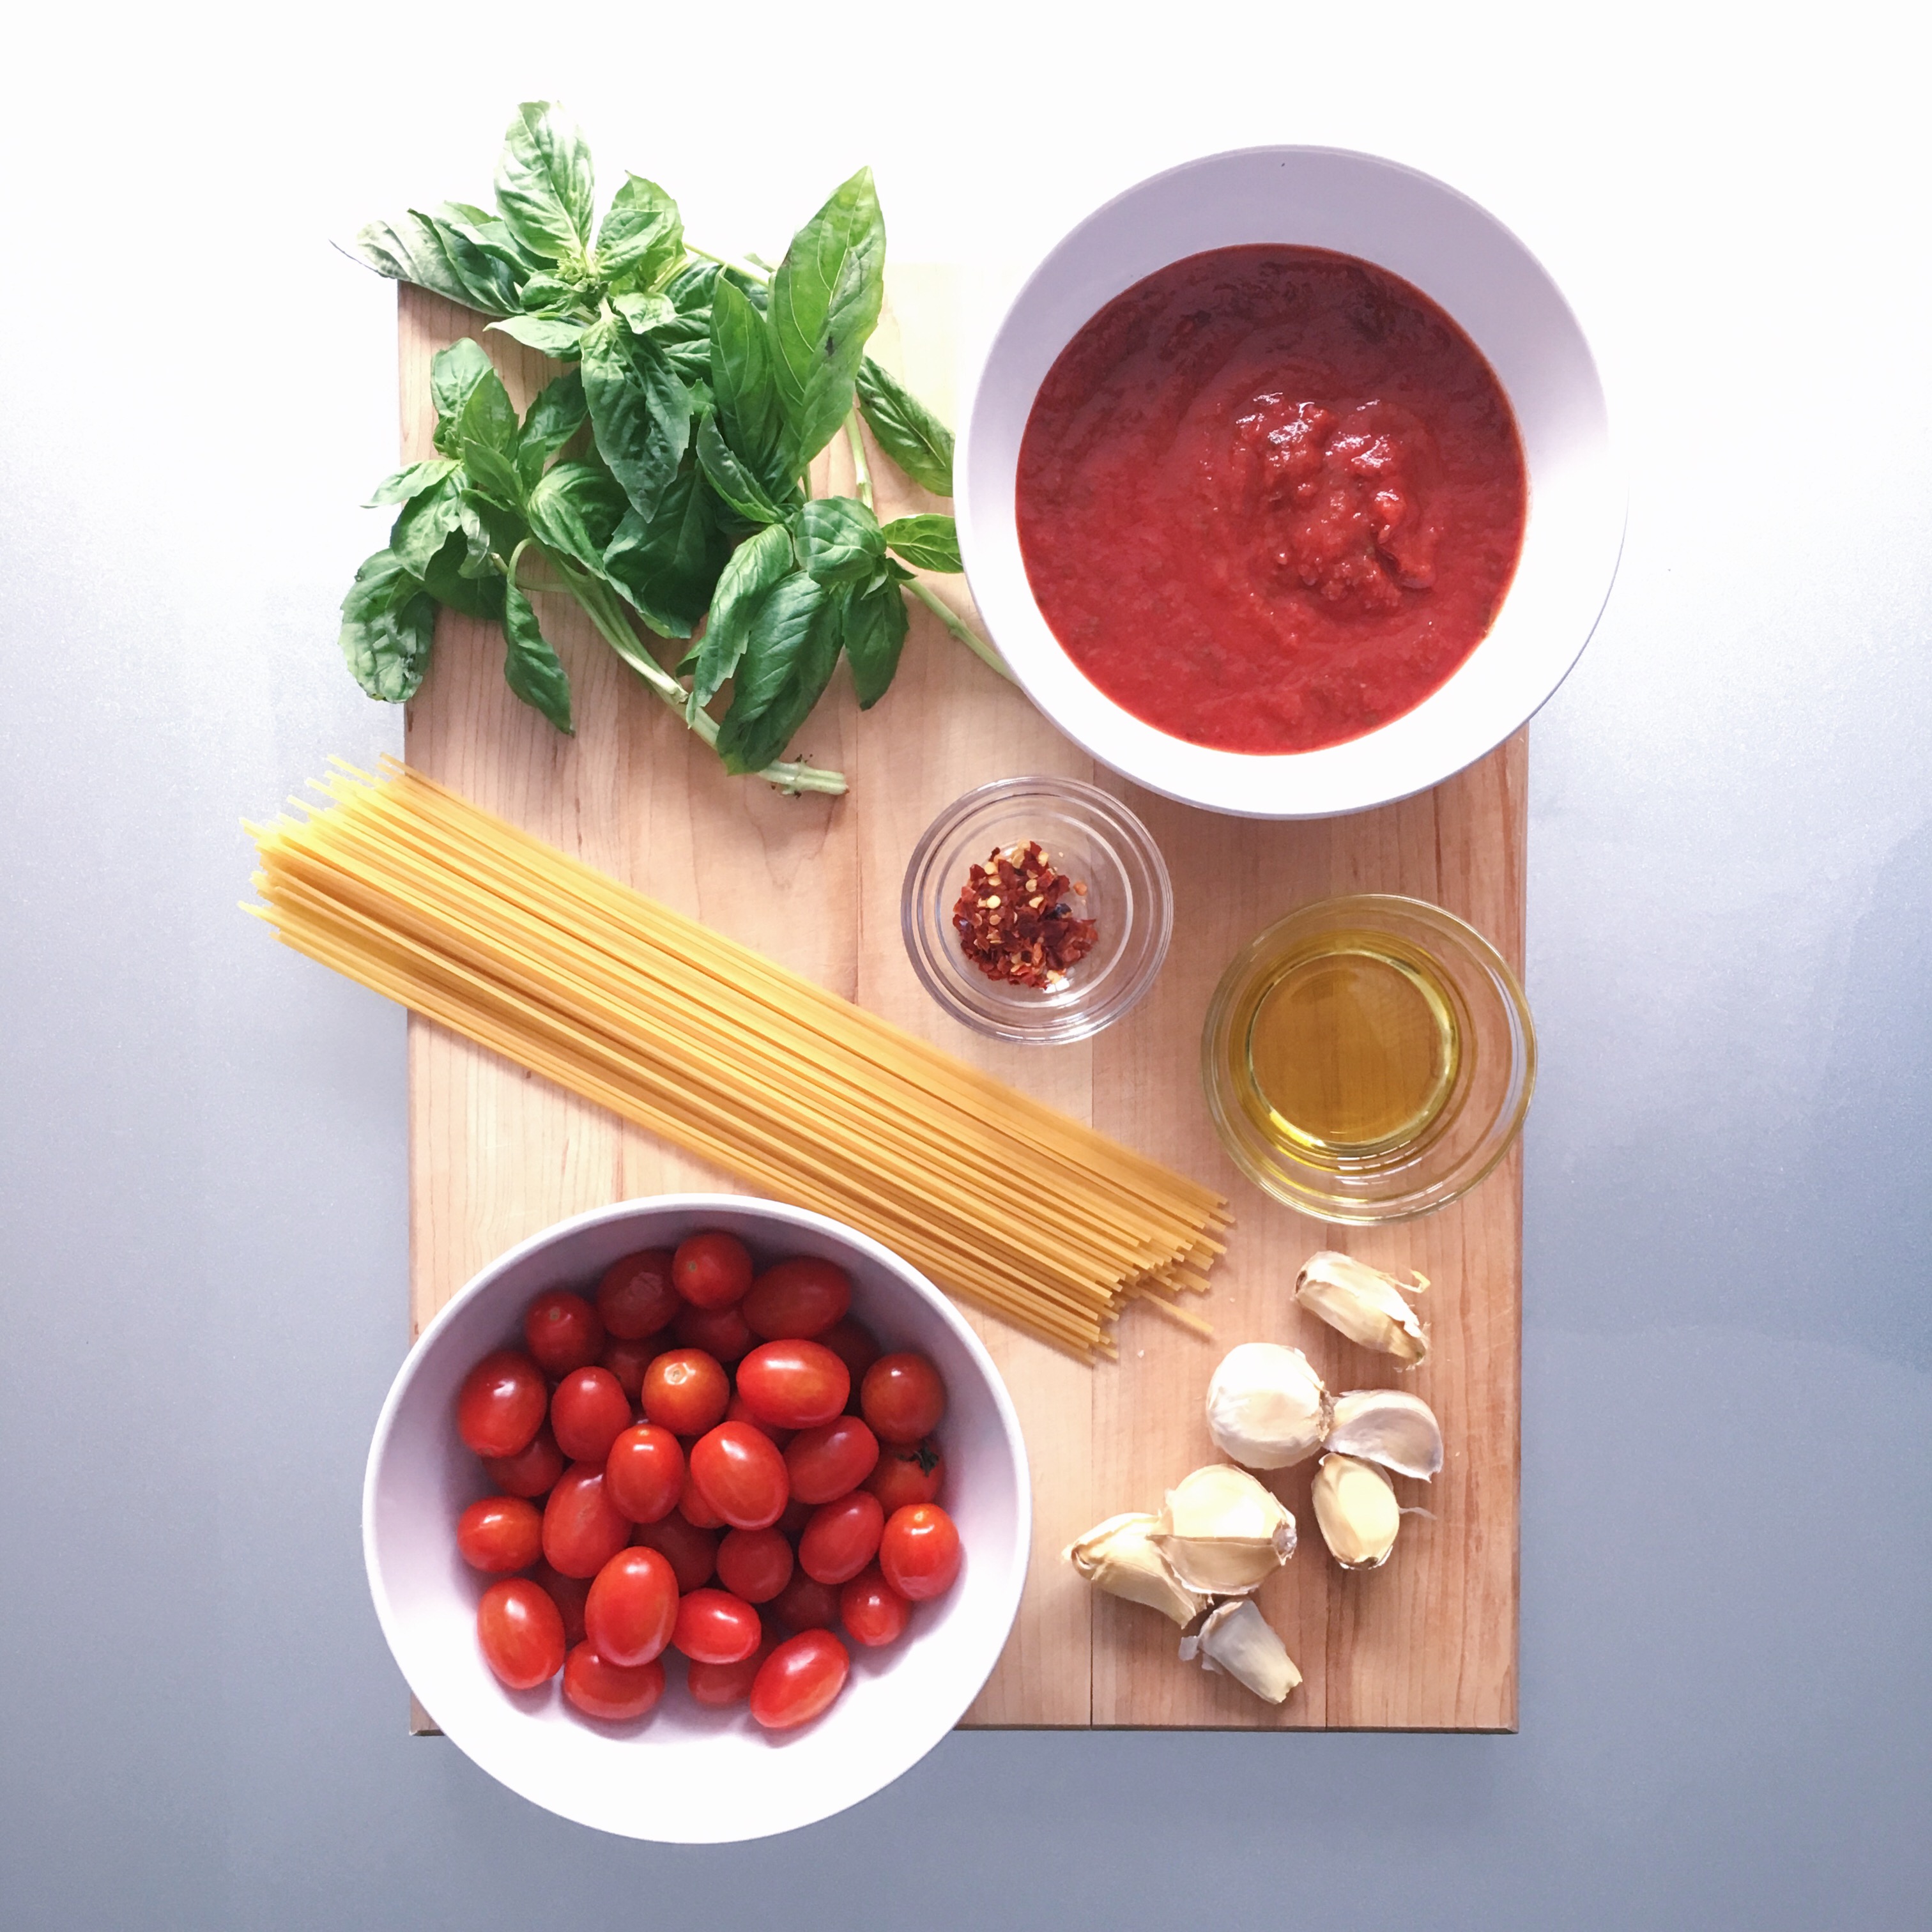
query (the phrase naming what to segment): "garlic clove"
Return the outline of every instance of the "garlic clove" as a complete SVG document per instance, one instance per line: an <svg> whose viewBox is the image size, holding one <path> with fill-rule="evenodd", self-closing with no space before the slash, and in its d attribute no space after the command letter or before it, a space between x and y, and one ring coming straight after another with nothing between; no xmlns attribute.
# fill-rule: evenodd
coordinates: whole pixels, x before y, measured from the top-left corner
<svg viewBox="0 0 1932 1932"><path fill-rule="evenodd" d="M1378 1468L1348 1456L1332 1454L1324 1455L1312 1484L1312 1505L1322 1537L1335 1560L1347 1569L1372 1569L1384 1563L1394 1546L1400 1526L1400 1511L1391 1484Z"/></svg>
<svg viewBox="0 0 1932 1932"><path fill-rule="evenodd" d="M1229 1675L1264 1700L1280 1705L1303 1680L1280 1638L1250 1598L1222 1604L1209 1615L1198 1631L1182 1639L1178 1653L1184 1661L1198 1660L1208 1671Z"/></svg>
<svg viewBox="0 0 1932 1932"><path fill-rule="evenodd" d="M1109 1518L1072 1543L1063 1553L1080 1574L1104 1592L1158 1610L1184 1628L1208 1608L1208 1598L1183 1586L1150 1534L1162 1520L1150 1513L1126 1513Z"/></svg>
<svg viewBox="0 0 1932 1932"><path fill-rule="evenodd" d="M1408 1367L1419 1365L1428 1355L1427 1337L1404 1294L1426 1289L1428 1280L1418 1274L1411 1285L1337 1251L1322 1251L1312 1256L1299 1272L1293 1299L1352 1342L1393 1355Z"/></svg>
<svg viewBox="0 0 1932 1932"><path fill-rule="evenodd" d="M1296 1545L1295 1520L1279 1498L1246 1472L1222 1463L1197 1469L1167 1494L1165 1508L1150 1535L1184 1587L1199 1594L1244 1595L1256 1588L1291 1557Z"/></svg>
<svg viewBox="0 0 1932 1932"><path fill-rule="evenodd" d="M1427 1405L1412 1394L1391 1390L1370 1390L1346 1394L1336 1400L1325 1446L1330 1451L1371 1461L1400 1474L1426 1480L1442 1468L1444 1448L1439 1424Z"/></svg>
<svg viewBox="0 0 1932 1932"><path fill-rule="evenodd" d="M1210 1381L1206 1404L1208 1431L1216 1447L1234 1461L1249 1468L1270 1469L1292 1466L1312 1455L1322 1442L1329 1421L1330 1399L1323 1384L1300 1350L1261 1342L1238 1346L1224 1358Z"/></svg>

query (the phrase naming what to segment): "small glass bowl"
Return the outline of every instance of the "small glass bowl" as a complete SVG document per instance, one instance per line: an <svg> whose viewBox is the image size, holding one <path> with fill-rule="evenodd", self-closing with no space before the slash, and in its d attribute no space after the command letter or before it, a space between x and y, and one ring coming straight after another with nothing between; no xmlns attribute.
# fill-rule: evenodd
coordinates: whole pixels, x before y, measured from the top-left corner
<svg viewBox="0 0 1932 1932"><path fill-rule="evenodd" d="M1532 1018L1520 982L1494 948L1468 924L1429 903L1389 895L1359 895L1331 898L1303 908L1268 928L1230 963L1210 1002L1202 1035L1202 1079L1210 1112L1222 1142L1241 1172L1270 1194L1308 1214L1334 1222L1361 1225L1409 1218L1440 1208L1474 1187L1502 1160L1520 1132L1533 1090L1537 1054ZM1258 1016L1270 993L1295 974L1364 954L1408 978L1454 1048L1446 1054L1425 1110L1384 1139L1331 1144L1286 1130L1252 1066ZM1323 1069L1340 1094L1349 1078Z"/></svg>
<svg viewBox="0 0 1932 1932"><path fill-rule="evenodd" d="M913 967L927 991L952 1016L986 1035L1027 1043L1063 1043L1088 1038L1124 1016L1150 988L1166 954L1172 925L1172 892L1164 860L1146 827L1115 798L1093 786L1069 778L1040 775L1004 779L968 792L944 810L919 841L908 866L902 896L902 928ZM986 863L992 852L1036 841L1054 867L1088 888L1071 903L1097 926L1096 945L1053 988L1031 988L988 978L967 956L951 921L973 865Z"/></svg>

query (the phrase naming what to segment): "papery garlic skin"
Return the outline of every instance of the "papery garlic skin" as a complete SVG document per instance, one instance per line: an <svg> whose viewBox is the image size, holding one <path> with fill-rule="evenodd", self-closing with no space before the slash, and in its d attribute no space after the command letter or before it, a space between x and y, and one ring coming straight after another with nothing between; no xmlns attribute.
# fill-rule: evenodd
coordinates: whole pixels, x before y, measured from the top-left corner
<svg viewBox="0 0 1932 1932"><path fill-rule="evenodd" d="M1336 1562L1347 1569L1373 1569L1385 1562L1395 1544L1400 1522L1400 1508L1388 1478L1373 1465L1344 1454L1324 1455L1312 1484L1312 1505L1323 1539Z"/></svg>
<svg viewBox="0 0 1932 1932"><path fill-rule="evenodd" d="M1278 1705L1303 1681L1280 1639L1252 1600L1246 1598L1222 1604L1210 1615L1198 1631L1183 1638L1178 1654L1184 1662L1198 1658L1206 1670L1229 1675L1264 1700Z"/></svg>
<svg viewBox="0 0 1932 1932"><path fill-rule="evenodd" d="M1162 1519L1150 1513L1124 1513L1109 1518L1070 1544L1063 1554L1081 1575L1105 1592L1153 1608L1185 1628L1208 1608L1209 1599L1184 1586L1151 1535Z"/></svg>
<svg viewBox="0 0 1932 1932"><path fill-rule="evenodd" d="M1358 1345L1392 1355L1406 1366L1418 1366L1427 1358L1428 1338L1404 1295L1404 1285L1392 1276L1336 1251L1322 1251L1310 1257L1298 1276L1293 1299L1324 1322ZM1406 1290L1412 1294L1427 1288L1427 1279L1418 1274Z"/></svg>
<svg viewBox="0 0 1932 1932"><path fill-rule="evenodd" d="M1427 1405L1413 1395L1394 1390L1370 1390L1346 1394L1336 1400L1325 1446L1331 1451L1373 1462L1401 1474L1428 1480L1443 1466L1444 1445L1439 1424Z"/></svg>
<svg viewBox="0 0 1932 1932"><path fill-rule="evenodd" d="M1205 1400L1208 1431L1216 1447L1235 1462L1250 1468L1271 1469L1289 1466L1316 1453L1328 1432L1330 1402L1323 1383L1300 1351L1271 1342L1240 1344L1224 1358L1211 1378Z"/></svg>
<svg viewBox="0 0 1932 1932"><path fill-rule="evenodd" d="M1295 1519L1279 1498L1246 1472L1222 1463L1194 1471L1166 1496L1165 1508L1150 1536L1184 1588L1204 1595L1238 1595L1250 1593L1288 1560L1296 1546Z"/></svg>

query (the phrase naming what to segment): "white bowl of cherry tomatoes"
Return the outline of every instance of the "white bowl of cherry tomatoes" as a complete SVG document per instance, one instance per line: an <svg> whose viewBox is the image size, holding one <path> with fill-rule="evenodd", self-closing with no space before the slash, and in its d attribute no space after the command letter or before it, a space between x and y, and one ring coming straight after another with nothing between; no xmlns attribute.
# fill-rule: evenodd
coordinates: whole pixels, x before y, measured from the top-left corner
<svg viewBox="0 0 1932 1932"><path fill-rule="evenodd" d="M880 1790L922 1757L963 1715L1004 1647L1024 1582L1031 1527L1028 1462L1016 1412L985 1348L946 1298L909 1264L866 1235L810 1211L736 1196L690 1195L624 1203L568 1220L520 1244L472 1280L424 1330L389 1391L371 1444L363 1498L364 1556L381 1627L406 1679L444 1732L484 1771L534 1803L598 1829L663 1842L723 1842L766 1836L826 1818Z"/></svg>

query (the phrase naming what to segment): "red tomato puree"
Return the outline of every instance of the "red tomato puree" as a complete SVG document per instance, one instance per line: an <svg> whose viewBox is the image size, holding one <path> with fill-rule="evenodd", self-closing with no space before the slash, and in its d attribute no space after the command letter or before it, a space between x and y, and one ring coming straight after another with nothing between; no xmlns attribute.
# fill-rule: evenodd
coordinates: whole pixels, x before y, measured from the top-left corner
<svg viewBox="0 0 1932 1932"><path fill-rule="evenodd" d="M1483 355L1446 313L1408 283L1360 259L1310 248L1256 245L1208 251L1170 265L1109 302L1066 346L1040 389L1023 439L1017 483L1019 540L1035 599L1058 640L1090 680L1121 706L1164 732L1202 745L1252 754L1307 751L1351 740L1408 711L1442 686L1490 628L1521 550L1528 487L1522 447L1508 398Z"/></svg>

